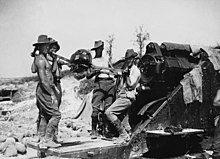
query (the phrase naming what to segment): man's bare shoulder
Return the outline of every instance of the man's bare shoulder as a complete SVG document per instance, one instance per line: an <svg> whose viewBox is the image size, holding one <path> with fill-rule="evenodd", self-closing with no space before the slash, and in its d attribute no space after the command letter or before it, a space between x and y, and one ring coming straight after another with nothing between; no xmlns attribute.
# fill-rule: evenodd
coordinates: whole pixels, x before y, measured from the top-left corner
<svg viewBox="0 0 220 159"><path fill-rule="evenodd" d="M41 67L45 66L45 62L46 64L45 59L42 55L38 55L34 58L36 58L35 61L35 63L37 67Z"/></svg>

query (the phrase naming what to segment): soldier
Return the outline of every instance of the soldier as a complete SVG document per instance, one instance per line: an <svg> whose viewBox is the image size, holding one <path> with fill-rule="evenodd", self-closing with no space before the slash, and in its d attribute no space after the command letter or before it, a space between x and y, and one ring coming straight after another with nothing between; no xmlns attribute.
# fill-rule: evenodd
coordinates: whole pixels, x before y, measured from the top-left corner
<svg viewBox="0 0 220 159"><path fill-rule="evenodd" d="M62 94L61 83L60 85L62 76L61 74L62 66L63 65L67 64L59 60L58 59L55 54L60 50L60 46L57 41L51 38L49 38L50 42L49 49L49 53L47 53L51 56L48 57L47 55L47 59L51 61L52 61L52 73L54 78L54 82L56 86L58 89L58 95L57 93L58 101L58 107L59 107L61 103Z"/></svg>
<svg viewBox="0 0 220 159"><path fill-rule="evenodd" d="M60 49L60 46L57 41L51 38L49 38L50 42L49 49L49 55L51 56L47 56L47 59L51 61L52 61L52 72L54 79L54 83L56 87L58 90L55 92L58 100L58 107L59 109L61 104L62 98L62 94L61 81L62 75L61 71L62 69L62 65L68 65L68 63L66 63L58 59L56 55L57 51L61 50ZM55 134L53 138L53 141L57 143L59 143L58 138L57 140L58 133L58 129L56 129Z"/></svg>
<svg viewBox="0 0 220 159"><path fill-rule="evenodd" d="M92 139L93 139L97 138L98 134L97 128L98 122L98 114L102 111L110 106L113 102L115 96L115 92L114 81L115 83L114 77L109 71L103 70L98 70L100 71L94 70L89 70L87 73L87 78L89 79L95 76L95 79L96 87L93 92L93 96L92 103L93 111L91 116L92 120ZM102 56L104 47L104 42L100 40L99 41L95 41L94 48L90 49L95 51L95 56L92 60L92 64L95 66L104 67L108 67L109 65L108 60L106 59ZM104 104L104 109L103 107Z"/></svg>
<svg viewBox="0 0 220 159"><path fill-rule="evenodd" d="M35 59L32 68L36 68L35 69L38 75L39 81L36 91L37 105L39 109L40 118L39 129L39 134L41 142L40 146L47 147L57 147L61 145L56 143L53 140L54 135L58 128L58 124L61 118L61 114L58 107L58 99L56 95L58 94L56 86L54 82L54 78L52 72L52 66L49 62L47 58L47 55L49 51L50 41L50 39L46 36L48 35L40 35L38 38L38 42L32 45L36 47L37 47L39 51L39 55L35 55Z"/></svg>
<svg viewBox="0 0 220 159"><path fill-rule="evenodd" d="M52 62L52 71L54 79L54 82L58 89L59 90L58 99L59 107L61 103L62 93L61 84L60 86L62 75L61 71L62 69L62 65L68 65L68 63L66 63L58 59L56 55L57 51L59 51L60 47L60 46L57 41L51 38L47 38L49 39L49 51L46 57L48 61ZM35 57L36 53L39 49L38 50L38 46L35 46L35 48L33 52L31 54L32 57ZM36 73L37 71L33 62L31 69L32 73Z"/></svg>
<svg viewBox="0 0 220 159"><path fill-rule="evenodd" d="M58 59L56 55L57 51L59 51L60 47L60 46L57 41L52 38L48 38L49 40L49 51L46 57L48 61L52 62L52 72L54 79L54 83L57 89L56 91L56 95L58 100L58 108L59 108L61 104L62 94L61 82L60 80L62 77L61 73L62 67L62 65L68 65L68 63L66 63ZM36 51L39 51L39 49L37 45L36 45L33 52L31 54L32 57L35 57L36 55ZM34 63L34 61L31 68L33 74L37 72L36 67ZM53 141L58 142L57 139L58 131L56 131ZM40 113L37 122L37 130L39 127L40 117ZM39 138L35 140L37 141L35 142L39 142L40 138Z"/></svg>
<svg viewBox="0 0 220 159"><path fill-rule="evenodd" d="M119 133L119 137L117 141L115 142L122 143L126 142L131 139L130 138L130 137L125 129L121 123L120 119L123 114L124 117L127 113L128 109L134 101L135 100L136 92L136 88L141 76L140 70L138 68L134 63L137 53L135 53L133 49L129 49L126 51L125 58L125 63L123 67L124 69L122 76L121 86L120 91L117 98L113 104L105 111L105 113L108 119L115 127L118 131Z"/></svg>
<svg viewBox="0 0 220 159"><path fill-rule="evenodd" d="M212 142L213 146L213 153L214 151L213 156L214 158L218 158L220 155L220 119L219 121L220 117L220 86L219 88L220 84L220 74L219 72L216 74L217 88L216 94L213 101L213 104L214 108L215 106L216 114L214 122L215 130L214 128L214 133L213 144Z"/></svg>

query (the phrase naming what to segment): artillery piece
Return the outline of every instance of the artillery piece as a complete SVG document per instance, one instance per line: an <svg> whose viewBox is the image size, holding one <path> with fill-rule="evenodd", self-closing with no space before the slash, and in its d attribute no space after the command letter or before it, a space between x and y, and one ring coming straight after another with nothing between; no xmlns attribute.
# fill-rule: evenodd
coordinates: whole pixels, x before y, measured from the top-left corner
<svg viewBox="0 0 220 159"><path fill-rule="evenodd" d="M172 126L184 128L204 129L204 135L212 135L214 126L213 125L213 112L214 112L212 104L215 91L215 71L213 65L208 58L207 53L202 49L200 49L200 58L191 56L192 52L190 45L177 44L171 43L162 43L160 46L156 43L149 43L146 48L146 52L140 60L139 66L142 70L141 87L136 101L131 108L131 113L129 114L129 118L133 131L133 136L135 136L142 131L146 135L148 130L154 130L168 128ZM187 104L184 102L183 87L180 83L184 76L195 68L200 62L202 73L202 95L203 101L201 102L195 101L191 103ZM153 143L147 140L148 147L155 147L159 145L161 151L168 153L165 145L162 146L159 140ZM194 147L196 145L192 146L188 142L188 146ZM207 145L203 145L203 148L207 148ZM173 144L173 145L175 149L175 144ZM198 138L194 136L198 140Z"/></svg>
<svg viewBox="0 0 220 159"><path fill-rule="evenodd" d="M173 148L179 148L178 155L182 154L183 155L196 147L201 140L201 138L196 135L203 133L208 134L213 127L213 121L212 106L212 102L214 91L215 83L213 83L215 76L215 72L212 64L207 58L203 58L203 63L201 66L203 74L202 80L203 90L202 88L203 98L203 102L201 103L196 101L189 104L184 104L183 93L183 89L180 83L186 73L190 72L200 62L201 58L196 58L190 55L192 51L190 45L186 45L170 43L162 43L160 46L156 43L151 42L147 45L145 54L139 60L139 64L138 65L142 74L137 98L130 110L128 116L132 134L130 142L128 144L124 145L113 144L112 141L102 140L93 141L84 139L75 141L73 145L67 147L63 147L55 149L48 149L48 154L64 157L91 158L128 158L131 153L145 153L146 147L154 151L159 155L163 155L165 150L167 154ZM82 62L73 59L82 52L86 52L85 56L91 57L88 51L79 50L74 54L73 54L68 62L70 62L72 69L76 76L81 78L85 77L82 72L91 67L92 67L90 59ZM174 140L174 142L169 141L172 145L167 146L166 137L161 140L149 137L149 132L152 136L152 131L162 127L162 129L171 127L172 126L186 131L166 133L160 129L160 133L170 136L178 136ZM114 68L120 70L120 69L124 61L123 59L113 64ZM207 57L205 52L201 49L201 55ZM98 147L102 143L107 146ZM194 128L187 132L188 128ZM34 147L33 143L28 145Z"/></svg>

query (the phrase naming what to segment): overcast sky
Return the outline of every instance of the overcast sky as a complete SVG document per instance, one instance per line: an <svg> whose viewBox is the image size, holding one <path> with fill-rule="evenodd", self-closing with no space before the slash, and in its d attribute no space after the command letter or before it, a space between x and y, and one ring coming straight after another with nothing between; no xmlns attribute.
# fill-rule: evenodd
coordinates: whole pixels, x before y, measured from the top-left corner
<svg viewBox="0 0 220 159"><path fill-rule="evenodd" d="M32 44L36 42L39 34L46 34L58 40L61 46L59 54L69 58L77 50L82 48L87 49L92 48L95 40L106 40L110 34L114 34L115 40L115 44L113 50L114 58L117 59L123 56L127 48L134 48L133 42L136 28L142 25L150 34L151 41L157 42L161 45L161 42L166 42L185 43L203 45L215 45L220 42L220 0L61 0L0 0L0 77L16 77L31 76L30 66L33 60L29 53L33 50Z"/></svg>

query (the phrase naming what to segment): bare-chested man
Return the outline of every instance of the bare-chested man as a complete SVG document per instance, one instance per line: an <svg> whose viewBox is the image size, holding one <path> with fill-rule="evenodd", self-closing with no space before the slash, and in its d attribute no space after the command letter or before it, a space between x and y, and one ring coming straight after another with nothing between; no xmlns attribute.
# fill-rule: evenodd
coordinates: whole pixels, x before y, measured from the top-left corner
<svg viewBox="0 0 220 159"><path fill-rule="evenodd" d="M61 114L58 107L58 102L56 94L57 94L55 86L54 79L52 72L52 67L50 63L48 61L46 57L49 51L49 47L50 41L46 35L40 35L38 38L38 42L32 45L38 48L39 54L35 56L35 59L33 65L35 68L37 72L39 80L39 82L36 90L37 106L39 109L40 116L39 131L38 129L41 142L40 146L47 147L57 147L61 145L56 143L53 140L55 133L55 132L58 128L58 124L60 120L61 116Z"/></svg>
<svg viewBox="0 0 220 159"><path fill-rule="evenodd" d="M58 106L60 106L61 102L62 95L61 82L62 74L61 76L62 65L67 65L69 64L62 61L57 58L56 53L60 48L60 46L57 41L52 38L48 38L49 40L49 51L47 55L46 54L46 59L51 62L52 68L52 72L54 80L54 84L55 84L58 90ZM35 57L36 55L36 51L39 51L39 47L37 46L35 46L34 50L31 54L32 57ZM33 61L31 68L32 73L37 73L37 70L35 65Z"/></svg>

